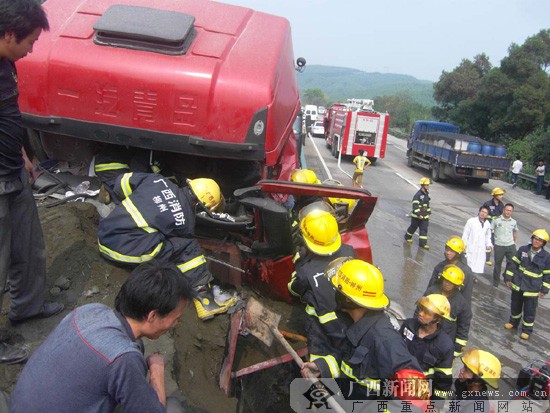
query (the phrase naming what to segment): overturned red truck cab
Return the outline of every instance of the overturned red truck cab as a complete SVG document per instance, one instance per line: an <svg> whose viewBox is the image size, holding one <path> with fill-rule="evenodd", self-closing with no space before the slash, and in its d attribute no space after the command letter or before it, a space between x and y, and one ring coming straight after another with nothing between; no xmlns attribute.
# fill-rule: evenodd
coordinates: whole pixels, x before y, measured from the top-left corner
<svg viewBox="0 0 550 413"><path fill-rule="evenodd" d="M31 53L19 63L20 106L35 153L58 160L72 160L91 155L103 144L113 144L175 154L174 164L185 165L185 174L193 176L192 166L222 181L235 169L241 174L256 174L258 179L286 179L298 163L298 151L292 125L300 110L299 91L296 80L290 25L286 19L241 7L205 0L47 0L44 4L52 29L42 34ZM306 63L299 59L299 66Z"/></svg>

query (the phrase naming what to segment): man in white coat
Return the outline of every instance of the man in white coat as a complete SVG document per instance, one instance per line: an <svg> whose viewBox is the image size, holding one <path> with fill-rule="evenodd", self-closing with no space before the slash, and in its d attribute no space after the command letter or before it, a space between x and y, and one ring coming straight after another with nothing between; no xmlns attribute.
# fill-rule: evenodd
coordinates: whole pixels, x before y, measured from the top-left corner
<svg viewBox="0 0 550 413"><path fill-rule="evenodd" d="M472 270L472 272L481 274L484 273L484 269L486 258L486 251L492 249L491 234L491 223L486 219L488 215L489 211L487 207L483 206L479 208L478 216L469 219L464 228L462 239L466 245L466 256L468 265Z"/></svg>

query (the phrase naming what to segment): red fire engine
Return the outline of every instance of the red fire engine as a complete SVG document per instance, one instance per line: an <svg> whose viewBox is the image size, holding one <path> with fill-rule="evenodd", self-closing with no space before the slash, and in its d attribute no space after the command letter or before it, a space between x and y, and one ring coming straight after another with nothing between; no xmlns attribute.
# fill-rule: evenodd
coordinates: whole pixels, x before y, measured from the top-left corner
<svg viewBox="0 0 550 413"><path fill-rule="evenodd" d="M386 143L390 118L389 114L373 111L373 101L368 99L348 99L348 103L334 103L327 113L325 121L325 136L327 147L331 149L333 156L338 157L340 152L344 155L356 156L361 149L365 151L365 155L373 162L385 156Z"/></svg>

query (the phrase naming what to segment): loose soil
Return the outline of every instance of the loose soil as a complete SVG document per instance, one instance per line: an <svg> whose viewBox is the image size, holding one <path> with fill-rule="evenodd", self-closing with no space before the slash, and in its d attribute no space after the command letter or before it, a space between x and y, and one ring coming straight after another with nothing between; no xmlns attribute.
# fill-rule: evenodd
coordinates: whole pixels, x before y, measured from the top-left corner
<svg viewBox="0 0 550 413"><path fill-rule="evenodd" d="M50 208L39 208L46 246L47 262L47 300L63 302L67 309L60 314L47 319L32 320L15 327L8 324L7 317L9 298L6 293L0 317L0 332L2 339L17 345L24 344L31 352L35 350L65 315L77 306L97 301L112 307L118 290L127 277L129 270L115 266L100 257L97 248L97 227L99 216L94 206L88 203L77 202L64 204ZM233 397L226 397L219 388L219 375L224 357L230 317L225 314L204 322L197 318L193 305L189 304L179 324L168 338L152 343L146 343L146 351L161 351L170 364L167 374L167 386L170 391L179 389L183 393L188 411L206 412L251 411L291 411L289 406L288 383L300 374L292 362L232 381ZM252 336L239 336L233 371L284 354L284 349L276 342L269 348ZM280 326L290 331L300 332L305 312L301 308L261 298L263 303L282 315ZM14 387L23 365L0 365L0 389L10 393ZM254 293L244 288L241 292L245 295ZM297 343L296 348L304 347L304 343Z"/></svg>

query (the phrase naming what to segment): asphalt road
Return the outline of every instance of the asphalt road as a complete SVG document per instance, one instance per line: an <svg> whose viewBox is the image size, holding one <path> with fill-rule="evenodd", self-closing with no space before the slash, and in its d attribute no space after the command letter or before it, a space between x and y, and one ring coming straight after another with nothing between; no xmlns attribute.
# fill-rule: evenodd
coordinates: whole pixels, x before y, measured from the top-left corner
<svg viewBox="0 0 550 413"><path fill-rule="evenodd" d="M539 196L501 181L494 181L477 188L470 187L463 183L450 182L434 183L430 188L432 214L429 229L429 252L419 248L417 233L411 246L403 242L403 236L410 222L409 213L413 196L419 187L417 183L423 175L429 176L427 171L407 166L405 157L406 145L405 141L389 136L385 157L366 170L362 185L378 198L377 205L367 224L375 265L379 266L385 278L387 295L401 306L406 316L412 316L416 301L425 290L429 278L435 265L443 259L444 244L453 235L460 236L467 219L476 215L480 205L491 198L490 191L497 186L508 190L503 201L515 204L513 217L519 222L519 246L529 243L532 230L545 227L550 232L550 202ZM515 378L521 368L538 359L550 360L550 295L540 300L534 330L529 341L520 340L519 333L508 332L502 325L509 320L510 292L503 284L497 288L492 287L492 267L486 266L484 276L475 284L472 302L473 320L471 325L469 344L491 352L500 358L503 368L503 377ZM343 159L341 165L346 174L338 169L337 162L325 145L324 138L308 138L304 149L307 167L316 171L321 179L332 178L349 185L354 168L351 159ZM455 372L462 365L455 362Z"/></svg>

